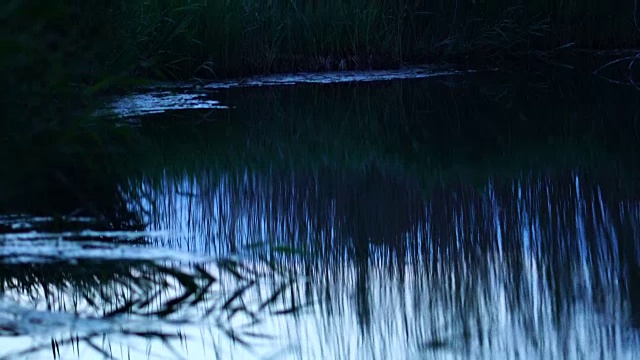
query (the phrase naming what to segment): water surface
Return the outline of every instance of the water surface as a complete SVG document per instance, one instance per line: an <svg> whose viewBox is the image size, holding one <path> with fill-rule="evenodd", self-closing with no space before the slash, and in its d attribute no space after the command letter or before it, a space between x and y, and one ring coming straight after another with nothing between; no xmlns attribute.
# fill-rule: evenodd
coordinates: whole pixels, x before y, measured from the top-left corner
<svg viewBox="0 0 640 360"><path fill-rule="evenodd" d="M103 188L112 200L111 226L98 227L90 213L38 217L12 212L0 218L0 358L67 358L268 358L299 359L635 358L640 351L640 193L637 188L640 92L574 73L504 74L498 72L462 73L421 69L420 75L402 79L383 73L381 78L336 82L308 77L264 79L199 87L165 87L115 100L110 109L122 117L109 120L136 139L121 159L117 184ZM126 213L126 221L112 221Z"/></svg>

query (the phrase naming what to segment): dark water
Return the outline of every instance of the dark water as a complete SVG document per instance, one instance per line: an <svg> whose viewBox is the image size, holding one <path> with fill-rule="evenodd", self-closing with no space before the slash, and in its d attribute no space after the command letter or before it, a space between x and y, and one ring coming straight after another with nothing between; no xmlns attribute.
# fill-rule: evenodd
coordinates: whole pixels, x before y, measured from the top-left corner
<svg viewBox="0 0 640 360"><path fill-rule="evenodd" d="M115 122L136 140L118 165L126 176L109 190L124 208L113 214L128 214L129 227L96 230L92 217L47 218L9 213L0 220L0 357L63 358L204 358L399 359L500 358L635 359L640 353L640 190L637 186L640 92L574 73L510 75L492 72L364 82L291 84L282 80L275 86L255 86L164 89L119 102L121 118Z"/></svg>

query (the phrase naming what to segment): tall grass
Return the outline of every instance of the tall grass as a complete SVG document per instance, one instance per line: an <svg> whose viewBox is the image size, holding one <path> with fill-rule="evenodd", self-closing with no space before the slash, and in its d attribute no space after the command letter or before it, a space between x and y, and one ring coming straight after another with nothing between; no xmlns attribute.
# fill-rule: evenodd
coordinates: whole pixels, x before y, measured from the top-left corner
<svg viewBox="0 0 640 360"><path fill-rule="evenodd" d="M157 77L224 76L283 71L341 69L397 66L404 62L417 62L431 60L463 60L494 62L525 54L533 48L547 50L571 43L577 47L590 48L630 47L638 45L639 37L634 21L634 1L612 2L604 0L572 0L560 2L507 0L408 1L404 0L351 1L253 0L236 1L224 0L169 0L152 2L136 0L119 3L115 24L122 30L129 56L136 61L138 74Z"/></svg>
<svg viewBox="0 0 640 360"><path fill-rule="evenodd" d="M638 11L635 1L569 0L560 2L509 0L377 0L373 1L357 0L158 0L102 1L87 3L68 0L54 3L42 1L28 2L12 0L0 12L4 24L0 36L0 65L10 78L26 80L60 94L60 85L77 84L103 85L123 75L164 78L217 77L285 71L359 69L397 66L406 62L447 61L493 63L527 57L532 49L548 50L569 44L583 48L627 48L640 44L640 33L635 19Z"/></svg>

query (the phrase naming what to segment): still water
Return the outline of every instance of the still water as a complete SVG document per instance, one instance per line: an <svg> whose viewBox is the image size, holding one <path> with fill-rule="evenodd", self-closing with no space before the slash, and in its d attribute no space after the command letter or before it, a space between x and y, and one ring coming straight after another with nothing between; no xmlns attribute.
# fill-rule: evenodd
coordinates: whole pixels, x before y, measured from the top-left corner
<svg viewBox="0 0 640 360"><path fill-rule="evenodd" d="M635 359L640 353L640 190L637 186L640 92L574 73L511 74L412 69L404 73L349 74L348 81L331 81L333 75L261 78L205 86L169 85L113 100L100 115L111 114L110 121L136 139L118 166L125 176L109 189L118 201L111 218L125 215L129 225L97 229L91 216L39 217L8 212L0 221L0 358L66 358L375 359L549 359Z"/></svg>

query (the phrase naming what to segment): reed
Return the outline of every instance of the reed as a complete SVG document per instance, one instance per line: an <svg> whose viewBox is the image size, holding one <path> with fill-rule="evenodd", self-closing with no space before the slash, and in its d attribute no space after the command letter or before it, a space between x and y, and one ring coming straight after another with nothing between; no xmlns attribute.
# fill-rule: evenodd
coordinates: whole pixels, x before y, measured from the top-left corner
<svg viewBox="0 0 640 360"><path fill-rule="evenodd" d="M472 60L476 62L494 62L525 56L533 49L548 50L571 43L576 47L596 49L638 46L639 37L634 14L637 10L633 1L611 2L605 0L569 1L554 3L535 1L524 4L519 0L435 1L413 1L399 0L355 1L249 0L240 1L218 0L172 0L148 2L139 0L119 3L115 23L121 30L131 57L137 57L137 72L142 75L159 77L228 76L285 71L360 69L397 66L407 62L454 60Z"/></svg>
<svg viewBox="0 0 640 360"><path fill-rule="evenodd" d="M494 65L529 57L537 51L576 48L601 49L634 47L640 45L640 33L637 18L639 12L636 1L570 0L561 2L506 0L411 1L407 0L339 0L317 1L295 0L217 0L99 1L89 4L68 0L52 3L43 1L25 2L13 0L0 11L4 29L0 33L0 63L6 91L16 95L5 99L7 103L19 103L29 96L78 98L78 88L97 90L132 76L167 79L210 78L285 71L365 69L398 66L405 63L454 61ZM26 105L22 108L40 108L45 115L57 110Z"/></svg>

